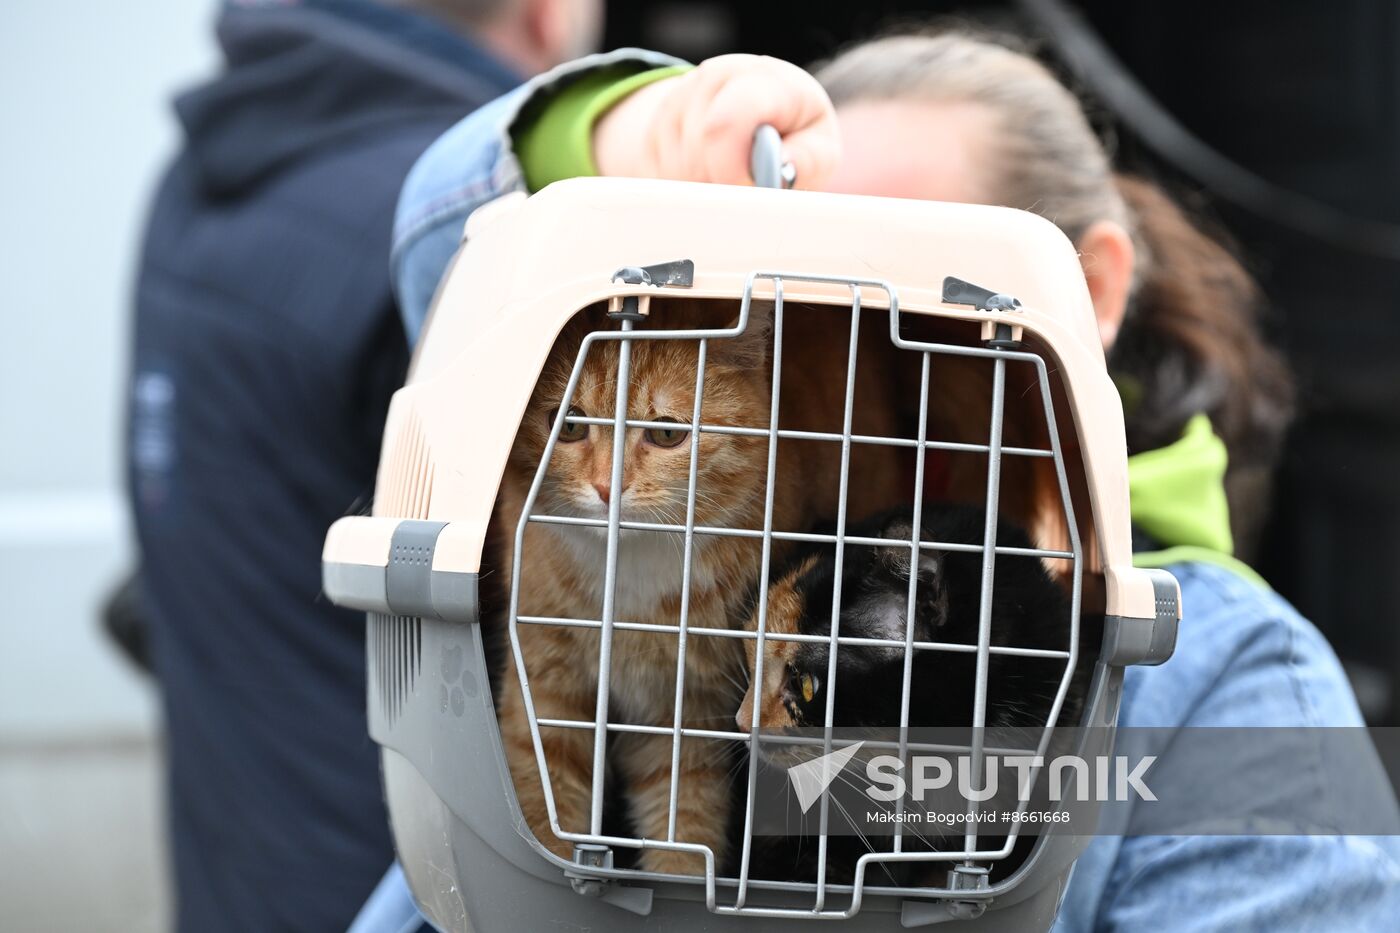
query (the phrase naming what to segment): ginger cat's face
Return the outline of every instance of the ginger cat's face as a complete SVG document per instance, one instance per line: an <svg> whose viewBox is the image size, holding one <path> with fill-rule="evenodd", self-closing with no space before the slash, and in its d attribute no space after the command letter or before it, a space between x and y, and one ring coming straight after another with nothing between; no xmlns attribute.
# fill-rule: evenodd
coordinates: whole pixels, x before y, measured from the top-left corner
<svg viewBox="0 0 1400 933"><path fill-rule="evenodd" d="M609 425L563 425L534 512L588 518L606 518L611 497L620 495L623 520L679 524L685 522L691 443L690 425L695 401L698 343L678 340L637 340L632 343L628 419L675 423L677 428L628 429L625 441L624 470L620 490L612 489L613 428ZM594 343L569 408L562 405L569 374L584 335L592 330L617 328L594 310L572 321L556 343L524 417L510 463L527 484L538 468L554 419L565 413L610 419L614 416L619 342L602 341ZM745 335L709 342L701 420L707 424L766 428L769 407L768 332L764 319L755 314ZM696 522L701 525L746 524L737 520L763 503L767 443L765 438L701 433L697 475ZM655 312L638 330L686 326L732 326L733 305L711 310L695 302L668 314Z"/></svg>

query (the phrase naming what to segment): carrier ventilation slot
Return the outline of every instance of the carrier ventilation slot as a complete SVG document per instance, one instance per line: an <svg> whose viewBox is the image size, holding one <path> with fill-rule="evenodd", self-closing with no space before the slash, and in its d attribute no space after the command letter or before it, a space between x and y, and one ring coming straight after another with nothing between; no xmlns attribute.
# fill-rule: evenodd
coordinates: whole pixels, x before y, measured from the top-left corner
<svg viewBox="0 0 1400 933"><path fill-rule="evenodd" d="M400 714L409 697L414 692L421 667L422 634L420 617L371 613L370 618L370 676L375 688L380 709L386 721L392 724Z"/></svg>
<svg viewBox="0 0 1400 933"><path fill-rule="evenodd" d="M418 413L410 408L396 434L379 491L379 500L376 504L376 514L387 515L402 518L426 519L429 513L435 465Z"/></svg>

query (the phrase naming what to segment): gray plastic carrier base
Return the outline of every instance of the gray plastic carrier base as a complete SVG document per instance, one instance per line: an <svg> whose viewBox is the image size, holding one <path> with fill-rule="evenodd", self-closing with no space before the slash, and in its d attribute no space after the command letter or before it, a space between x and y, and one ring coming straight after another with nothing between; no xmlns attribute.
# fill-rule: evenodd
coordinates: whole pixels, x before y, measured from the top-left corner
<svg viewBox="0 0 1400 933"><path fill-rule="evenodd" d="M573 928L625 933L644 930L693 931L810 928L815 921L713 913L706 909L703 885L644 881L579 882L592 896L576 892L562 864L535 841L520 813L501 744L478 625L412 617L371 615L368 642L370 662L369 718L372 737L383 746L383 778L397 849L414 898L434 924L452 933L510 933L547 929L563 921ZM859 931L938 925L938 929L1026 933L1050 928L1073 861L1088 839L1067 836L1046 838L1016 875L1024 876L974 920L955 919L956 907L936 900L867 892L859 914L836 923L840 929ZM1122 671L1100 665L1090 697L1091 723L1115 723ZM792 908L813 903L810 891L751 891L749 903ZM733 903L734 890L719 882L718 904ZM828 903L847 901L850 895L831 892Z"/></svg>

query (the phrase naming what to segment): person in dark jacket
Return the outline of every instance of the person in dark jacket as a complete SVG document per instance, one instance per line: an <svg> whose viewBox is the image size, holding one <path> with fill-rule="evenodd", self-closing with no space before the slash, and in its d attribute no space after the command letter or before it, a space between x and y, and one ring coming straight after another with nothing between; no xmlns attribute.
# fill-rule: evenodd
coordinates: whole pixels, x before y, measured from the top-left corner
<svg viewBox="0 0 1400 933"><path fill-rule="evenodd" d="M175 103L186 140L154 197L135 294L135 340L129 420L129 484L143 561L141 582L154 664L164 695L168 735L169 805L178 929L186 931L343 931L393 857L379 781L377 750L366 734L364 618L321 599L319 555L326 528L338 517L369 504L388 400L404 376L408 352L391 289L387 259L395 202L406 172L429 143L465 114L536 72L577 54L596 32L598 0L423 0L417 3L252 1L227 4L217 21L224 71Z"/></svg>

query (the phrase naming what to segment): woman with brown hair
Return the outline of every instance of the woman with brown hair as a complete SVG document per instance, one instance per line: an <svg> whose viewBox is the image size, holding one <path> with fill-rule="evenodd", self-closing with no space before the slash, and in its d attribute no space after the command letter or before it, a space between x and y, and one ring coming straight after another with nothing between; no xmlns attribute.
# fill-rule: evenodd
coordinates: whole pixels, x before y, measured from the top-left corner
<svg viewBox="0 0 1400 933"><path fill-rule="evenodd" d="M809 76L785 62L728 55L690 69L663 57L627 52L579 63L475 113L439 140L417 165L401 198L395 252L396 281L412 338L471 209L510 188L534 190L557 178L595 173L745 184L749 141L760 123L776 125L801 187L859 194L1003 205L1037 212L1057 224L1078 249L1111 372L1123 396L1130 458L1132 509L1141 565L1169 566L1181 585L1185 610L1176 655L1161 667L1127 669L1118 721L1123 728L1362 726L1361 716L1339 664L1323 637L1233 555L1234 541L1251 537L1261 515L1270 469L1291 409L1287 368L1258 336L1255 287L1239 264L1149 182L1116 176L1077 99L1038 62L1006 45L952 32L888 37L853 47ZM1392 836L1119 836L1096 837L1077 864L1055 929L1384 929L1400 914L1400 848ZM1320 750L1307 748L1267 769L1281 799L1305 804L1334 790L1321 784Z"/></svg>
<svg viewBox="0 0 1400 933"><path fill-rule="evenodd" d="M828 190L1010 206L1032 211L1054 221L1080 249L1111 371L1123 397L1130 455L1160 449L1180 439L1193 415L1205 414L1229 453L1225 481L1233 534L1251 540L1265 507L1268 480L1291 409L1291 380L1282 359L1263 342L1256 323L1259 296L1247 272L1222 246L1199 231L1161 190L1143 179L1114 175L1103 148L1074 96L1034 59L1003 44L959 33L893 36L861 44L816 71L836 109L844 152ZM937 164L975 153L977 164Z"/></svg>

